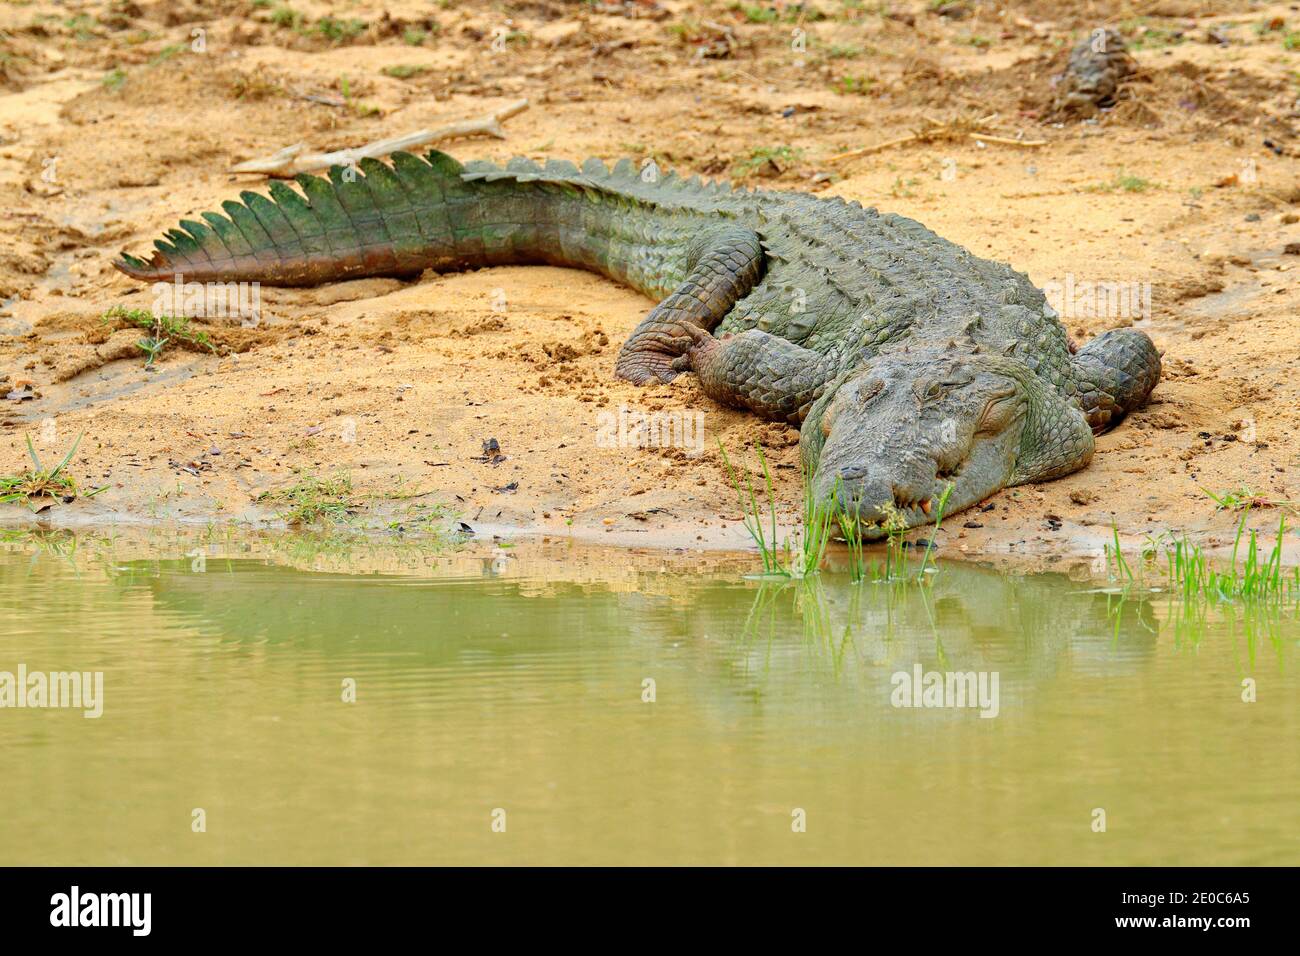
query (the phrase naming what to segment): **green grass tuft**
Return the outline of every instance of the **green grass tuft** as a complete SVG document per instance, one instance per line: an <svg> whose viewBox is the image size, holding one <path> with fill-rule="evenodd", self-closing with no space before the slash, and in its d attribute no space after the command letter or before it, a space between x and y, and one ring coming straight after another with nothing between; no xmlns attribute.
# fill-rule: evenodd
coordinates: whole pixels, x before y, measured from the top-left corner
<svg viewBox="0 0 1300 956"><path fill-rule="evenodd" d="M1204 488L1200 489L1216 503L1216 510L1238 511L1249 507L1264 508L1282 508L1295 509L1297 502L1283 499L1268 498L1245 484L1235 489L1224 491L1216 494Z"/></svg>
<svg viewBox="0 0 1300 956"><path fill-rule="evenodd" d="M173 340L180 341L216 353L216 347L205 333L192 329L190 318L182 316L155 316L146 309L129 309L117 304L101 315L101 322L121 328L138 327L148 334L137 343L146 357L145 368L150 368L162 353L167 344Z"/></svg>
<svg viewBox="0 0 1300 956"><path fill-rule="evenodd" d="M1271 547L1264 551L1256 531L1245 528L1253 503L1248 501L1241 508L1229 564L1211 560L1200 546L1190 543L1185 536L1162 544L1153 543L1142 551L1142 561L1136 570L1123 556L1116 529L1112 530L1112 543L1106 547L1108 575L1126 591L1136 588L1150 588L1147 582L1148 571L1160 575L1163 562L1164 589L1179 597L1189 606L1202 607L1208 604L1246 604L1278 608L1287 606L1300 610L1300 566L1283 569L1283 554L1287 528L1285 512L1280 516L1276 536Z"/></svg>
<svg viewBox="0 0 1300 956"><path fill-rule="evenodd" d="M367 26L365 21L358 19L340 19L330 16L325 16L316 22L313 30L332 43L339 44L352 40L366 30Z"/></svg>
<svg viewBox="0 0 1300 956"><path fill-rule="evenodd" d="M1086 187L1084 191L1096 193L1107 193L1119 191L1134 193L1140 193L1159 188L1157 183L1137 176L1121 172L1109 181Z"/></svg>
<svg viewBox="0 0 1300 956"><path fill-rule="evenodd" d="M815 575L821 569L832 537L837 529L847 545L849 557L849 573L852 581L923 581L938 569L933 557L936 538L954 485L949 484L937 502L934 523L919 568L912 574L905 555L904 534L907 530L905 516L887 506L885 519L879 524L866 525L838 505L839 495L833 492L826 501L818 500L813 492L813 476L805 471L803 475L803 504L800 524L782 541L778 533L774 487L763 450L756 445L763 482L763 494L756 488L749 474L742 480L732 465L724 447L719 442L719 449L728 475L737 494L745 528L759 549L763 576L794 579ZM886 539L883 565L867 559L867 529L883 531Z"/></svg>
<svg viewBox="0 0 1300 956"><path fill-rule="evenodd" d="M803 156L803 149L786 145L757 147L752 149L748 156L738 159L733 166L733 174L740 176L752 175L757 173L770 163L782 168L799 162Z"/></svg>
<svg viewBox="0 0 1300 956"><path fill-rule="evenodd" d="M79 495L78 487L74 479L66 473L66 469L77 449L84 433L80 433L74 441L71 447L58 464L49 469L42 463L29 435L26 441L29 456L33 464L33 469L14 476L0 476L0 504L23 502L30 503L32 499L58 498L68 502ZM106 485L81 496L92 497L104 490Z"/></svg>
<svg viewBox="0 0 1300 956"><path fill-rule="evenodd" d="M833 91L842 95L868 95L875 86L875 81L872 77L862 76L843 75L831 84Z"/></svg>
<svg viewBox="0 0 1300 956"><path fill-rule="evenodd" d="M321 521L333 524L348 521L357 511L360 504L354 499L351 477L346 474L339 474L332 478L322 478L312 475L303 475L292 485L280 491L263 493L258 499L272 502L277 505L277 513L288 525L311 525Z"/></svg>
<svg viewBox="0 0 1300 956"><path fill-rule="evenodd" d="M399 79L408 79L428 71L428 67L420 65L398 64L383 68L381 72L387 76Z"/></svg>

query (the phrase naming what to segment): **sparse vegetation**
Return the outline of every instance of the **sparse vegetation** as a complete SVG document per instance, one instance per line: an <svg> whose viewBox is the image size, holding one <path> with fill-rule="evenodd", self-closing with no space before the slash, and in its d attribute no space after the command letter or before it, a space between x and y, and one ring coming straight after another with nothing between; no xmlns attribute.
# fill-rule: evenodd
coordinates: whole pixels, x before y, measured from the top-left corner
<svg viewBox="0 0 1300 956"><path fill-rule="evenodd" d="M347 107L359 116L366 116L375 114L379 112L378 107L365 103L354 96L351 81L347 75L341 75L338 80L338 87Z"/></svg>
<svg viewBox="0 0 1300 956"><path fill-rule="evenodd" d="M1129 41L1130 48L1136 50L1146 50L1161 49L1181 44L1187 39L1183 31L1161 27L1145 26L1133 27L1133 35Z"/></svg>
<svg viewBox="0 0 1300 956"><path fill-rule="evenodd" d="M1282 561L1287 528L1285 513L1279 519L1277 532L1271 549L1263 552L1256 531L1245 528L1253 504L1249 501L1242 505L1228 566L1209 558L1201 546L1189 542L1185 536L1164 543L1154 542L1144 549L1136 567L1124 556L1117 530L1112 525L1112 542L1105 548L1108 575L1124 592L1133 589L1167 590L1188 603L1246 602L1300 607L1300 565L1284 571ZM1151 577L1163 580L1163 588L1151 586Z"/></svg>
<svg viewBox="0 0 1300 956"><path fill-rule="evenodd" d="M952 492L955 486L949 483L935 504L934 523L922 557L921 567L918 572L918 576L923 575L929 570L934 548L936 537L940 529L945 511Z"/></svg>
<svg viewBox="0 0 1300 956"><path fill-rule="evenodd" d="M456 517L457 512L443 504L418 504L410 506L402 518L389 522L386 527L389 531L401 534L443 534L447 531L446 526L449 520ZM454 531L452 537L465 538L464 532Z"/></svg>
<svg viewBox="0 0 1300 956"><path fill-rule="evenodd" d="M331 43L340 44L353 39L365 31L367 27L365 21L358 19L340 19L330 16L325 16L315 23L313 30Z"/></svg>
<svg viewBox="0 0 1300 956"><path fill-rule="evenodd" d="M805 494L802 525L782 542L778 534L774 486L762 447L755 445L765 488L767 515L763 514L758 494L748 473L743 486L723 447L719 442L719 449L727 472L738 495L744 526L759 548L765 576L800 578L817 573L822 563L835 518L833 509L829 504L816 501L813 495ZM805 488L812 486L805 475Z"/></svg>
<svg viewBox="0 0 1300 956"><path fill-rule="evenodd" d="M64 21L64 26L71 31L75 39L79 42L86 42L98 38L95 29L98 25L94 17L84 13L79 13Z"/></svg>
<svg viewBox="0 0 1300 956"><path fill-rule="evenodd" d="M801 523L783 540L779 537L774 487L764 452L759 444L755 446L763 481L764 498L747 472L743 482L720 443L720 453L729 478L737 494L745 529L758 547L765 577L799 579L815 574L820 570L834 530L838 529L848 549L850 579L855 582L912 580L924 583L927 574L937 570L933 557L935 542L953 486L949 484L937 501L933 525L919 567L913 572L909 569L904 550L905 515L886 505L884 518L879 524L863 525L856 514L849 513L838 505L838 491L826 501L818 501L812 491L811 475L804 473ZM883 563L867 559L866 533L867 529L885 532L885 549Z"/></svg>
<svg viewBox="0 0 1300 956"><path fill-rule="evenodd" d="M79 434L66 454L53 468L48 468L42 463L29 435L26 440L28 453L33 465L32 469L17 475L0 477L0 504L23 502L29 503L34 499L50 498L70 501L79 495L78 487L74 479L67 473L66 469L77 449L83 435ZM88 493L83 497L91 497L103 491L103 486Z"/></svg>
<svg viewBox="0 0 1300 956"><path fill-rule="evenodd" d="M185 45L177 44L167 45L150 59L149 63L150 67L160 65L186 49Z"/></svg>
<svg viewBox="0 0 1300 956"><path fill-rule="evenodd" d="M420 65L399 64L383 68L382 73L387 76L399 79L408 79L423 73L427 71L427 67Z"/></svg>
<svg viewBox="0 0 1300 956"><path fill-rule="evenodd" d="M824 55L828 59L855 59L863 55L868 51L861 47L855 44L845 44L835 43L826 47Z"/></svg>
<svg viewBox="0 0 1300 956"><path fill-rule="evenodd" d="M775 23L780 17L780 12L774 7L765 7L760 5L736 4L731 9L739 11L748 23Z"/></svg>
<svg viewBox="0 0 1300 956"><path fill-rule="evenodd" d="M270 13L270 22L277 27L299 30L303 26L304 16L287 5L280 5L273 8Z"/></svg>
<svg viewBox="0 0 1300 956"><path fill-rule="evenodd" d="M340 18L329 15L324 16L313 22L309 21L306 15L286 4L280 4L271 8L269 14L270 23L277 28L291 30L303 36L315 36L335 45L339 45L352 41L365 32L369 26L366 21L355 18ZM264 8L269 4L263 3L257 5Z"/></svg>
<svg viewBox="0 0 1300 956"><path fill-rule="evenodd" d="M865 554L866 545L858 518L841 510L836 514L836 522L849 553L849 570L851 581L858 582L865 579L868 570Z"/></svg>
<svg viewBox="0 0 1300 956"><path fill-rule="evenodd" d="M1154 187L1154 183L1140 177L1129 175L1119 175L1115 181L1115 187L1123 191L1130 192L1143 192Z"/></svg>
<svg viewBox="0 0 1300 956"><path fill-rule="evenodd" d="M1294 510L1298 504L1294 501L1270 498L1246 485L1241 485L1236 489L1215 493L1203 488L1204 493L1216 503L1216 510L1237 511L1250 508L1288 508Z"/></svg>
<svg viewBox="0 0 1300 956"><path fill-rule="evenodd" d="M323 478L309 474L302 475L290 487L274 492L266 492L257 499L272 502L280 518L291 526L315 524L319 522L334 523L347 522L356 512L360 504L354 499L351 476L341 473L331 478Z"/></svg>
<svg viewBox="0 0 1300 956"><path fill-rule="evenodd" d="M845 95L866 95L871 92L875 82L872 78L864 76L857 76L843 75L831 85L835 92Z"/></svg>
<svg viewBox="0 0 1300 956"><path fill-rule="evenodd" d="M217 351L207 334L193 329L189 318L182 316L155 316L150 311L141 309L129 309L119 305L108 309L101 318L102 323L119 327L135 327L143 330L148 334L137 343L146 357L145 367L150 369L168 344L174 340L213 352Z"/></svg>
<svg viewBox="0 0 1300 956"><path fill-rule="evenodd" d="M896 177L894 181L891 185L891 195L895 198L913 198L915 194L910 187L918 185L919 179L912 177L905 180L901 175Z"/></svg>
<svg viewBox="0 0 1300 956"><path fill-rule="evenodd" d="M684 44L692 44L704 38L707 32L706 28L697 20L688 18L667 25L666 30L680 42Z"/></svg>
<svg viewBox="0 0 1300 956"><path fill-rule="evenodd" d="M729 9L738 14L749 24L771 24L780 22L791 23L804 23L815 22L827 19L826 15L816 8L806 4L798 3L786 5L782 8L772 4L752 4L736 2L730 5Z"/></svg>
<svg viewBox="0 0 1300 956"><path fill-rule="evenodd" d="M275 96L285 95L285 89L279 82L267 76L261 68L249 73L235 73L229 83L230 94L234 99L260 100Z"/></svg>
<svg viewBox="0 0 1300 956"><path fill-rule="evenodd" d="M801 160L804 152L799 148L783 145L781 146L759 147L752 149L748 156L738 159L733 166L733 173L739 176L754 175L765 168L774 167L778 171Z"/></svg>
<svg viewBox="0 0 1300 956"><path fill-rule="evenodd" d="M1120 191L1134 193L1140 193L1157 188L1157 184L1141 177L1121 172L1109 181L1086 187L1085 192L1111 192Z"/></svg>
<svg viewBox="0 0 1300 956"><path fill-rule="evenodd" d="M1300 598L1300 566L1293 567L1285 576L1282 570L1282 555L1286 526L1285 515L1279 519L1277 535L1272 548L1266 555L1260 550L1256 532L1245 533L1246 518L1250 510L1248 505L1238 526L1232 552L1231 567L1217 570L1207 559L1199 547L1189 544L1185 539L1176 542L1168 557L1167 569L1169 585L1187 600L1200 596L1212 601L1241 600L1291 604ZM1244 543L1244 554L1240 554Z"/></svg>

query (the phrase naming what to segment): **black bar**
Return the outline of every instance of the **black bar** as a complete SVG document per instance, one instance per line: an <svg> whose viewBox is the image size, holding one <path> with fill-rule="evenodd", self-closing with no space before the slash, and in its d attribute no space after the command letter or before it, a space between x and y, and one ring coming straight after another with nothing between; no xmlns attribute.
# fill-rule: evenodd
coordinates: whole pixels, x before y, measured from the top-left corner
<svg viewBox="0 0 1300 956"><path fill-rule="evenodd" d="M475 926L492 945L516 931L538 943L567 922L563 936L579 939L592 921L654 936L677 926L701 925L742 938L770 929L855 934L867 943L886 927L904 928L919 943L1006 940L1075 942L1095 939L1186 940L1197 935L1229 946L1255 930L1283 931L1293 910L1292 869L846 869L695 871L687 869L530 872L524 869L49 868L0 870L0 920L6 943L151 939L206 943L286 940L297 945L367 943L397 935L427 939ZM78 922L101 912L118 916L118 926L51 925L69 919L74 885L80 905ZM148 934L144 930L144 894L148 894Z"/></svg>

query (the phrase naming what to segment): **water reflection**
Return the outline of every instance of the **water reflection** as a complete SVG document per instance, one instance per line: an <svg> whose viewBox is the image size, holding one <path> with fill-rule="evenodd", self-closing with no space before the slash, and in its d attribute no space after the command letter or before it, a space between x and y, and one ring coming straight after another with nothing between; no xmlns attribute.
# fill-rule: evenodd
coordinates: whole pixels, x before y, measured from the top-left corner
<svg viewBox="0 0 1300 956"><path fill-rule="evenodd" d="M788 585L746 580L747 560L692 564L689 556L551 548L340 548L302 539L130 542L63 535L0 542L0 664L104 670L105 715L94 722L63 714L0 711L0 747L9 768L0 808L0 862L1039 862L1294 862L1300 688L1287 663L1300 633L1293 616L1235 608L1183 608L1158 593L1109 594L1060 574L1011 574L947 561L927 585L854 583L835 573ZM968 708L906 709L893 700L897 675L924 672L997 674L1000 699L995 720ZM220 838L196 842L187 828L192 807L206 808ZM493 806L511 811L510 840L494 840L484 821ZM1102 841L1088 828L1093 807L1106 806L1115 829ZM790 808L807 809L810 830L791 843ZM1259 683L1258 704L1241 703L1245 679ZM342 682L355 682L358 703L341 702Z"/></svg>

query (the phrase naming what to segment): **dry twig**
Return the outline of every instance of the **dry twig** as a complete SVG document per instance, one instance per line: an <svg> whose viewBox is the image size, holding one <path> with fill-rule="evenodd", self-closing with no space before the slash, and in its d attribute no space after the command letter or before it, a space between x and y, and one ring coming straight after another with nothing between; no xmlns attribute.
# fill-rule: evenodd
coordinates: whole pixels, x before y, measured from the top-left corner
<svg viewBox="0 0 1300 956"><path fill-rule="evenodd" d="M1046 145L1047 140L1027 140L987 133L988 126L998 117L995 113L975 120L963 118L944 123L927 116L921 117L928 126L903 137L833 155L826 162L835 163L883 151L894 147L915 143L926 143L966 138L979 140L983 142L1018 147L1037 147Z"/></svg>
<svg viewBox="0 0 1300 956"><path fill-rule="evenodd" d="M509 104L482 118L458 122L433 130L419 130L404 136L373 142L362 146L325 153L302 153L306 146L300 143L286 147L269 156L244 162L232 167L232 171L238 173L257 173L280 178L289 178L298 174L319 171L335 165L350 166L364 158L376 158L414 147L455 138L482 135L506 138L500 123L527 109L530 103L525 98Z"/></svg>

